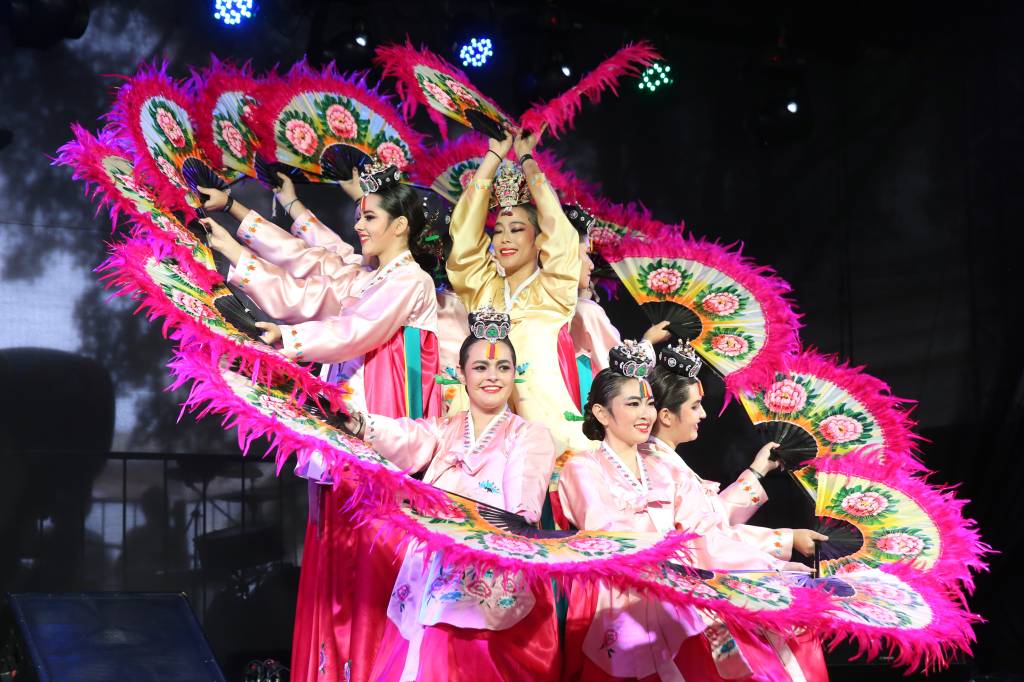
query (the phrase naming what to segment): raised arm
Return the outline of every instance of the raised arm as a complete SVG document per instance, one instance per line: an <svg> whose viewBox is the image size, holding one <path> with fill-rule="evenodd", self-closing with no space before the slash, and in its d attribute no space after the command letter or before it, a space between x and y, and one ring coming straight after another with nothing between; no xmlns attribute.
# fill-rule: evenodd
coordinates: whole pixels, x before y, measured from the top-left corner
<svg viewBox="0 0 1024 682"><path fill-rule="evenodd" d="M504 141L489 139L489 148L471 183L462 194L453 212L450 230L453 244L451 252L446 262L446 270L454 292L462 299L468 309L474 310L488 301L482 301L487 283L497 277L496 270L488 255L489 242L484 230L486 222L492 182L499 166L511 147L512 138L509 134Z"/></svg>
<svg viewBox="0 0 1024 682"><path fill-rule="evenodd" d="M538 136L516 137L515 149L522 166L529 190L537 208L540 233L537 238L537 245L540 251L541 269L540 281L553 300L569 314L574 310L578 296L578 286L582 264L580 257L579 235L566 217L556 194L549 184L532 155Z"/></svg>

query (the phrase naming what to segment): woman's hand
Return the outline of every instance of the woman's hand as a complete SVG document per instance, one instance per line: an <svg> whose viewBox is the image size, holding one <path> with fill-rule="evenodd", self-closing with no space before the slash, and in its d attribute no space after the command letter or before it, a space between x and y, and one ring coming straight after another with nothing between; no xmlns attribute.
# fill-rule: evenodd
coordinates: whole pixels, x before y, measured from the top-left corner
<svg viewBox="0 0 1024 682"><path fill-rule="evenodd" d="M501 140L497 140L493 138L488 138L488 150L496 154L502 159L504 159L513 145L513 135L506 130L505 138Z"/></svg>
<svg viewBox="0 0 1024 682"><path fill-rule="evenodd" d="M278 171L276 174L280 182L280 186L276 191L277 199L282 206L286 206L297 198L293 182L289 176Z"/></svg>
<svg viewBox="0 0 1024 682"><path fill-rule="evenodd" d="M351 179L339 181L339 183L346 195L357 201L362 197L362 190L360 184L360 177L358 169L353 166Z"/></svg>
<svg viewBox="0 0 1024 682"><path fill-rule="evenodd" d="M203 203L203 209L210 211L218 211L223 209L227 204L229 197L227 193L219 189L203 187L197 187L198 191L211 197Z"/></svg>
<svg viewBox="0 0 1024 682"><path fill-rule="evenodd" d="M756 454L750 468L763 477L765 475L771 471L779 468L781 464L781 460L773 460L770 458L772 451L781 446L777 443L773 442L769 442L762 447Z"/></svg>
<svg viewBox="0 0 1024 682"><path fill-rule="evenodd" d="M275 346L279 344L282 338L280 327L273 323L259 321L255 323L258 328L266 330L260 337L261 340L269 345Z"/></svg>
<svg viewBox="0 0 1024 682"><path fill-rule="evenodd" d="M204 218L199 221L208 229L208 245L216 251L222 254L233 264L237 263L242 254L243 248L225 228L216 221L211 218Z"/></svg>
<svg viewBox="0 0 1024 682"><path fill-rule="evenodd" d="M827 541L828 537L815 531L808 529L795 529L793 532L793 549L805 557L809 557L813 556L815 549L815 541Z"/></svg>
<svg viewBox="0 0 1024 682"><path fill-rule="evenodd" d="M667 328L671 322L663 321L650 327L643 335L643 340L647 341L653 345L661 343L670 339L671 335Z"/></svg>
<svg viewBox="0 0 1024 682"><path fill-rule="evenodd" d="M522 162L523 157L532 153L539 141L540 136L545 126L540 130L535 132L531 131L527 131L516 135L513 141L513 146L517 157Z"/></svg>

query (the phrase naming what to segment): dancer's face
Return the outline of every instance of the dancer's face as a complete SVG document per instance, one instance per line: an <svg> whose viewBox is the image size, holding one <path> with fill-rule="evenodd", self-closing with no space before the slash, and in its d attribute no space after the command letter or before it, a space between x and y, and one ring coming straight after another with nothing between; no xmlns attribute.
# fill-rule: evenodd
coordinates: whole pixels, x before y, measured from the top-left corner
<svg viewBox="0 0 1024 682"><path fill-rule="evenodd" d="M702 393L697 383L686 387L687 398L677 411L673 412L665 407L658 412L657 435L667 441L678 443L689 442L696 440L699 434L699 424L707 415L702 404Z"/></svg>
<svg viewBox="0 0 1024 682"><path fill-rule="evenodd" d="M490 411L498 410L508 403L515 381L515 366L510 348L504 343L492 344L484 340L479 340L470 347L466 363L459 371L460 377L466 387L470 402L476 407Z"/></svg>
<svg viewBox="0 0 1024 682"><path fill-rule="evenodd" d="M364 196L356 206L356 220L354 228L362 246L362 255L367 256L378 256L383 253L391 253L397 248L404 248L408 238L408 220L403 215L395 218L381 208L379 197L372 193Z"/></svg>
<svg viewBox="0 0 1024 682"><path fill-rule="evenodd" d="M583 289L589 288L591 283L591 276L594 269L594 263L587 250L587 242L583 241L580 246L581 259L582 263L578 288Z"/></svg>
<svg viewBox="0 0 1024 682"><path fill-rule="evenodd" d="M498 215L493 232L492 243L495 258L507 273L515 272L524 267L536 264L539 256L539 251L536 245L537 230L530 221L530 216L526 209L521 206L516 206L509 209L503 209Z"/></svg>
<svg viewBox="0 0 1024 682"><path fill-rule="evenodd" d="M645 442L649 439L656 417L655 403L649 388L641 380L629 379L619 384L619 390L608 406L595 404L593 408L595 417L605 427L605 431L628 445L637 445Z"/></svg>

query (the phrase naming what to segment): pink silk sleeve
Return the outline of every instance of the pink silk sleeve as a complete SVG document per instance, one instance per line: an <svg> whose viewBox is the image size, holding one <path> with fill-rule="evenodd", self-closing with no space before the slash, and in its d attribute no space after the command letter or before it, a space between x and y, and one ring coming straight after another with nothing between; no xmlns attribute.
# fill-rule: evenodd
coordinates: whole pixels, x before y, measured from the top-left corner
<svg viewBox="0 0 1024 682"><path fill-rule="evenodd" d="M354 259L354 263L361 264L361 256L355 254L354 249L335 232L322 223L308 207L294 219L291 229L292 234L304 241L309 247L321 247L342 257L349 260Z"/></svg>
<svg viewBox="0 0 1024 682"><path fill-rule="evenodd" d="M228 282L237 286L257 304L262 310L275 319L288 323L327 318L340 313L344 300L349 297L355 283L355 278L330 278L322 275L299 278L243 249L242 254L236 264L228 273Z"/></svg>
<svg viewBox="0 0 1024 682"><path fill-rule="evenodd" d="M294 276L302 278L317 275L322 275L339 278L358 275L362 270L362 259L350 246L322 224L307 210L294 222L293 231L297 228L312 232L307 226L312 223L318 224L317 232L328 232L335 238L333 243L325 237L321 241L329 242L327 246L314 244L291 234L251 210L239 225L237 234L243 243L262 258Z"/></svg>
<svg viewBox="0 0 1024 682"><path fill-rule="evenodd" d="M598 304L591 301L581 300L577 305L575 314L572 324L572 336L577 349L585 350L589 355L594 374L608 367L608 359L611 348L621 344L621 338L619 332L611 323L604 309Z"/></svg>
<svg viewBox="0 0 1024 682"><path fill-rule="evenodd" d="M367 420L365 439L379 454L401 468L411 473L417 473L426 469L440 449L443 442L439 420L431 418L427 419L392 418L369 413Z"/></svg>
<svg viewBox="0 0 1024 682"><path fill-rule="evenodd" d="M526 422L519 430L508 462L505 468L503 481L506 509L522 515L531 522L536 522L540 519L556 457L555 448L551 435L547 428L537 422Z"/></svg>
<svg viewBox="0 0 1024 682"><path fill-rule="evenodd" d="M719 493L718 499L724 504L729 524L739 524L747 522L750 518L768 499L767 494L757 477L749 469L745 469L734 483Z"/></svg>
<svg viewBox="0 0 1024 682"><path fill-rule="evenodd" d="M422 280L413 274L422 271L405 268L399 270L344 308L335 316L324 319L317 319L292 325L281 325L283 352L287 357L300 361L310 361L322 363L338 363L358 357L388 341L409 322L414 313L431 303L436 306L435 294L428 279Z"/></svg>
<svg viewBox="0 0 1024 682"><path fill-rule="evenodd" d="M567 518L578 530L622 530L616 512L616 504L610 493L610 488L599 465L592 460L578 454L568 459L561 470L557 489L562 508Z"/></svg>

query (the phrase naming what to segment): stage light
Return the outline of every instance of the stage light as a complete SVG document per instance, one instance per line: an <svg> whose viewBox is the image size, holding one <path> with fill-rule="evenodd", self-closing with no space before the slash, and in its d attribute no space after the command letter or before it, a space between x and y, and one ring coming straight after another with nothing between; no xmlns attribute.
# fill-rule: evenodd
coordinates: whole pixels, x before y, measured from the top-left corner
<svg viewBox="0 0 1024 682"><path fill-rule="evenodd" d="M654 92L662 87L670 85L674 82L671 76L671 66L660 62L655 62L642 73L640 81L638 85L639 89L650 92Z"/></svg>
<svg viewBox="0 0 1024 682"><path fill-rule="evenodd" d="M357 33L354 38L354 42L361 47L366 47L368 44L368 36L363 33Z"/></svg>
<svg viewBox="0 0 1024 682"><path fill-rule="evenodd" d="M797 113L799 109L798 103L794 101L790 101L786 106L787 111L793 114Z"/></svg>
<svg viewBox="0 0 1024 682"><path fill-rule="evenodd" d="M251 19L255 11L254 0L215 0L213 17L228 26L233 26L241 24L243 20Z"/></svg>
<svg viewBox="0 0 1024 682"><path fill-rule="evenodd" d="M492 40L486 37L478 39L474 37L469 42L462 45L460 49L459 54L463 66L470 66L478 68L484 65L490 57L494 55Z"/></svg>
<svg viewBox="0 0 1024 682"><path fill-rule="evenodd" d="M571 77L572 73L570 66L566 65L561 65L560 71L564 77L568 78Z"/></svg>

